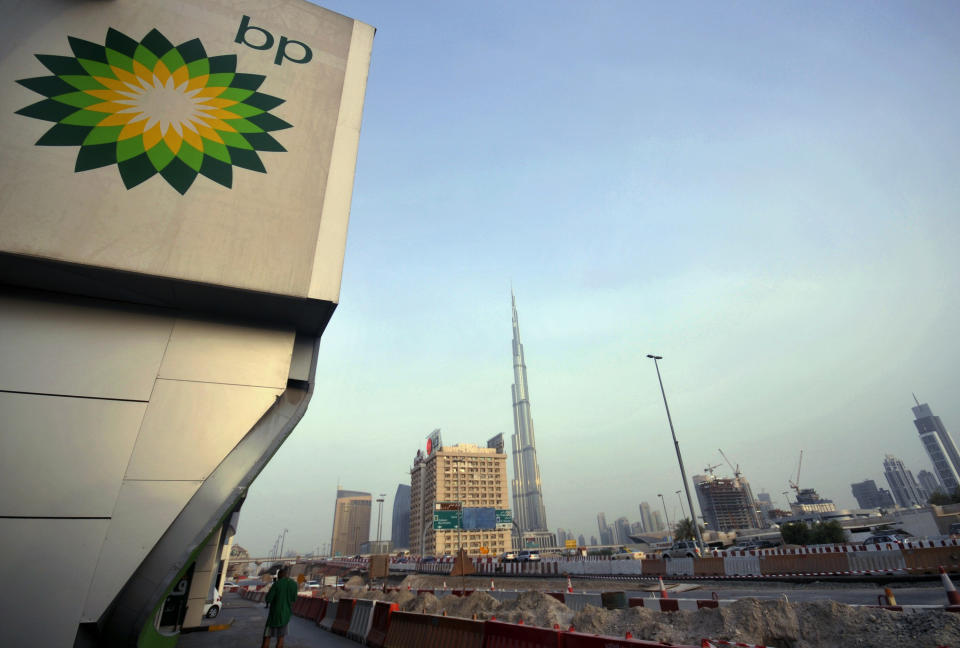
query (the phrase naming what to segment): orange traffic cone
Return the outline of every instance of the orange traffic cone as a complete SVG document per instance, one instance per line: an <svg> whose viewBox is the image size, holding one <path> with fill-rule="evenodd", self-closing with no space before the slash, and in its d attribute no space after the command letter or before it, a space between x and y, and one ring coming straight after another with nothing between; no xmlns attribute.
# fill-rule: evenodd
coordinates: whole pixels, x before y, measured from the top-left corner
<svg viewBox="0 0 960 648"><path fill-rule="evenodd" d="M573 588L571 580L569 576L567 578L567 592L569 593L573 593Z"/></svg>
<svg viewBox="0 0 960 648"><path fill-rule="evenodd" d="M886 601L887 605L892 606L896 606L897 604L895 597L892 591L888 586L884 590L884 594Z"/></svg>
<svg viewBox="0 0 960 648"><path fill-rule="evenodd" d="M670 598L669 597L661 577L658 576L660 591L661 598L666 599Z"/></svg>
<svg viewBox="0 0 960 648"><path fill-rule="evenodd" d="M490 586L490 590L493 591L497 588L495 588L494 580L495 579L491 578Z"/></svg>
<svg viewBox="0 0 960 648"><path fill-rule="evenodd" d="M629 631L628 630L625 634L625 639L632 639L633 637L632 633Z"/></svg>
<svg viewBox="0 0 960 648"><path fill-rule="evenodd" d="M941 580L945 589L950 606L960 606L960 593L958 593L954 585L947 574L943 566L939 566L939 571Z"/></svg>

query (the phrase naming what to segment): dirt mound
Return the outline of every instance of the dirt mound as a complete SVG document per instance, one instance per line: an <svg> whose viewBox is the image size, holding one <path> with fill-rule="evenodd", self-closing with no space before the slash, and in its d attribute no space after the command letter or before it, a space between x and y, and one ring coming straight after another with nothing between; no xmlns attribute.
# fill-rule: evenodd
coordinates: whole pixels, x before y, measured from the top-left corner
<svg viewBox="0 0 960 648"><path fill-rule="evenodd" d="M404 589L388 593L384 599L389 602L397 602L400 609L405 609L405 604L415 599L416 595L411 592Z"/></svg>
<svg viewBox="0 0 960 648"><path fill-rule="evenodd" d="M453 616L470 619L475 613L478 619L485 620L496 614L500 606L500 602L485 592L475 592L465 597L460 597L449 595L440 599L440 604L449 616Z"/></svg>
<svg viewBox="0 0 960 648"><path fill-rule="evenodd" d="M366 582L363 577L359 576L353 576L347 580L344 585L344 589L351 591L357 591L362 590L366 587Z"/></svg>
<svg viewBox="0 0 960 648"><path fill-rule="evenodd" d="M411 612L435 614L441 611L441 606L438 599L431 593L425 592L418 595L414 598L409 599L399 607L401 610Z"/></svg>
<svg viewBox="0 0 960 648"><path fill-rule="evenodd" d="M550 596L538 591L528 591L520 594L516 600L503 602L496 613L498 619L512 623L518 623L521 619L526 624L549 628L558 625L562 628L568 627L573 614L567 606Z"/></svg>
<svg viewBox="0 0 960 648"><path fill-rule="evenodd" d="M606 610L590 606L574 615L572 622L578 632L620 637L629 630L638 639L676 644L699 645L700 639L707 638L775 646L779 648L833 648L840 644L868 648L886 648L890 646L921 646L960 645L960 616L936 610L917 612L894 612L875 608L857 607L831 602L789 603L784 600L744 599L724 608L663 613L640 607L623 610Z"/></svg>

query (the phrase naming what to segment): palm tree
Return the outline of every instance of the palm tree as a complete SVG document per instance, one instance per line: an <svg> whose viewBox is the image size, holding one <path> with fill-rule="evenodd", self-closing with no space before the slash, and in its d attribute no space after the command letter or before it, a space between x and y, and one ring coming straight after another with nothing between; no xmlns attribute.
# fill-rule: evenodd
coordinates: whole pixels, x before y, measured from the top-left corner
<svg viewBox="0 0 960 648"><path fill-rule="evenodd" d="M696 536L696 532L693 521L689 518L684 518L677 523L675 527L675 539L679 541L682 540L695 540Z"/></svg>

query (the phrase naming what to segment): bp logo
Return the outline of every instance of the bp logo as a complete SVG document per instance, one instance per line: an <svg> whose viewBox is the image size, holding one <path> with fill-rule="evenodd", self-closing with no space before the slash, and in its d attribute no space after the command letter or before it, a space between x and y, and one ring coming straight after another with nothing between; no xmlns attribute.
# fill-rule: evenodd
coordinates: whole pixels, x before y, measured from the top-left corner
<svg viewBox="0 0 960 648"><path fill-rule="evenodd" d="M236 55L208 56L198 38L174 47L156 28L139 42L113 29L108 30L104 46L70 36L69 41L74 56L36 55L52 75L17 81L22 85L46 98L16 112L22 115L52 122L53 126L35 143L40 146L79 146L75 167L78 172L116 164L127 190L158 174L183 195L200 174L226 187L232 187L233 166L266 173L258 151L282 152L286 150L268 133L291 126L269 112L284 100L257 91L266 77L236 72Z"/></svg>

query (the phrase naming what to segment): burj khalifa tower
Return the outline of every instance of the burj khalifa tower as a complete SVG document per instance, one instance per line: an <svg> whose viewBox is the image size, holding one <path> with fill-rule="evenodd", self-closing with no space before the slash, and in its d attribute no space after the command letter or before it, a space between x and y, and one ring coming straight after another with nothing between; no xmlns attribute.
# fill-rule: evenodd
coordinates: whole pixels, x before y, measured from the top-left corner
<svg viewBox="0 0 960 648"><path fill-rule="evenodd" d="M514 382L512 386L514 425L515 432L512 436L513 464L514 478L512 482L514 520L521 533L524 546L554 546L553 536L548 530L542 494L540 473L537 461L533 421L531 416L527 378L523 347L520 338L515 296L511 289L513 332L513 356Z"/></svg>

